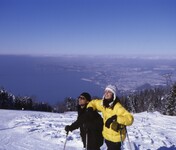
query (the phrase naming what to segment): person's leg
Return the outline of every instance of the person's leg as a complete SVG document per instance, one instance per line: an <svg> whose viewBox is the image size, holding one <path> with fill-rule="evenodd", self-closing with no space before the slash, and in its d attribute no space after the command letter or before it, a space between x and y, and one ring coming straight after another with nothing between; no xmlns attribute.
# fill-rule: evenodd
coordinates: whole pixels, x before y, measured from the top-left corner
<svg viewBox="0 0 176 150"><path fill-rule="evenodd" d="M105 142L107 146L107 150L121 150L121 142L113 142L106 140L105 141Z"/></svg>
<svg viewBox="0 0 176 150"><path fill-rule="evenodd" d="M87 150L100 150L100 148L99 147L93 148L89 148L88 146Z"/></svg>

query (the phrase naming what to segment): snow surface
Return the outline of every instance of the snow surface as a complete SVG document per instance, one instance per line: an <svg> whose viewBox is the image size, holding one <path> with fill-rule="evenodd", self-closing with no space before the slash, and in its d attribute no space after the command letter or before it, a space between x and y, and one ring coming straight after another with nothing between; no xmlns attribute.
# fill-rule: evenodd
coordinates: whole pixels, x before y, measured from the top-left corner
<svg viewBox="0 0 176 150"><path fill-rule="evenodd" d="M63 150L64 145L66 138L66 133L64 129L65 125L69 125L75 120L77 116L77 112L55 113L38 112L30 111L1 110L0 111L0 150ZM133 150L176 150L176 116L164 116L157 112L151 113L144 112L142 113L134 114L135 119L133 125L127 128L131 146ZM67 136L66 150L82 150L82 144L79 133L79 129L69 133L68 138ZM126 137L124 144L124 150L130 150L129 146L129 142ZM106 150L106 145L104 144L101 148L101 150Z"/></svg>

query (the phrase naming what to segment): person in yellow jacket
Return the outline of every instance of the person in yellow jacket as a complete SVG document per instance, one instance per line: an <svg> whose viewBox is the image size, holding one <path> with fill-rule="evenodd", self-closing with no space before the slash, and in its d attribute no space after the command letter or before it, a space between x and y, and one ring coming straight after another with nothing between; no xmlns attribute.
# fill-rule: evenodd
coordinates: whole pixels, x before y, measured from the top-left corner
<svg viewBox="0 0 176 150"><path fill-rule="evenodd" d="M104 94L102 100L96 99L91 101L87 106L87 111L96 110L102 112L103 120L104 124L103 129L103 136L105 140L108 150L120 150L121 146L121 143L125 140L126 136L126 126L132 125L134 119L133 118L132 114L127 111L120 103L118 98L116 95L116 87L112 85L108 85L105 89Z"/></svg>

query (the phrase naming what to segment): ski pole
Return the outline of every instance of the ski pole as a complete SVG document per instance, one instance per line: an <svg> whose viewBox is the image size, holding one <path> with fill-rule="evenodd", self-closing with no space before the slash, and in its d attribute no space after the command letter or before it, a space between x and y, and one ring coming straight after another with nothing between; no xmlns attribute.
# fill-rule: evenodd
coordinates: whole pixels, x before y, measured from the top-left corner
<svg viewBox="0 0 176 150"><path fill-rule="evenodd" d="M130 149L131 150L132 150L131 144L128 134L126 126L125 128L127 137Z"/></svg>
<svg viewBox="0 0 176 150"><path fill-rule="evenodd" d="M67 131L66 133L66 137L63 150L65 150L66 145L67 141L68 134L69 132Z"/></svg>
<svg viewBox="0 0 176 150"><path fill-rule="evenodd" d="M123 146L122 135L122 129L120 129L120 134L121 146L121 150L123 150Z"/></svg>
<svg viewBox="0 0 176 150"><path fill-rule="evenodd" d="M88 149L88 133L86 133L86 150Z"/></svg>

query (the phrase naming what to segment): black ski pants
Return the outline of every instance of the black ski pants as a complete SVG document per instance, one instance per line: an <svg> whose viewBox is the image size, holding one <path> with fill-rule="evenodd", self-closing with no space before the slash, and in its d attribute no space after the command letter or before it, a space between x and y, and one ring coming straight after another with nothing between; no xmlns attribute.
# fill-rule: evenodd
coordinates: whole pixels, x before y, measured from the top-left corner
<svg viewBox="0 0 176 150"><path fill-rule="evenodd" d="M100 150L100 148L87 148L87 150Z"/></svg>
<svg viewBox="0 0 176 150"><path fill-rule="evenodd" d="M113 142L106 140L105 141L105 142L107 146L107 150L121 150L121 142Z"/></svg>

